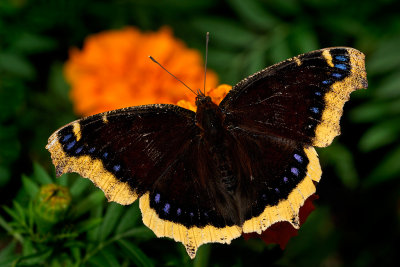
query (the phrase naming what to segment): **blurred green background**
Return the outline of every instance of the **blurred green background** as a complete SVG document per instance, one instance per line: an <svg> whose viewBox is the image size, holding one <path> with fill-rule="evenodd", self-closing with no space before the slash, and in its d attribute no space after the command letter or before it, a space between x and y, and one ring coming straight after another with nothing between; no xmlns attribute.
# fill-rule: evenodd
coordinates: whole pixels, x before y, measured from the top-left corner
<svg viewBox="0 0 400 267"><path fill-rule="evenodd" d="M158 1L136 0L0 0L0 204L0 266L134 266L207 266L394 266L398 260L400 208L400 16L400 2L393 0L376 1L306 0L224 0L170 0ZM63 203L46 208L37 196L41 186L55 182L55 175L49 154L44 148L51 133L61 126L75 119L68 93L69 88L63 77L62 66L67 59L69 47L81 47L87 35L132 24L143 30L157 30L164 25L170 25L176 35L190 46L204 52L204 33L210 31L209 67L217 72L221 82L233 85L246 76L269 65L304 52L331 46L347 46L354 47L365 53L369 89L354 92L346 105L341 123L342 133L330 147L318 150L324 174L316 192L320 197L315 203L317 207L284 251L276 245L266 245L260 240L245 241L240 237L231 245L209 244L201 247L195 260L190 260L182 245L168 239L157 239L142 223L137 203L128 207L106 202L103 193L88 181L72 174L57 179L56 183L69 188L67 192L56 190L62 202L71 203L68 217L61 221L56 219L64 214Z"/></svg>

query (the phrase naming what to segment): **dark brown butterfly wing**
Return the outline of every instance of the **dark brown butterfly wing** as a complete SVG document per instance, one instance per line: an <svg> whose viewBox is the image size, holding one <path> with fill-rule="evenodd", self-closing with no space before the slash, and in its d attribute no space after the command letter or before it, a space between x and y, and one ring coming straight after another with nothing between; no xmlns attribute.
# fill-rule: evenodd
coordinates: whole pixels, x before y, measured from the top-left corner
<svg viewBox="0 0 400 267"><path fill-rule="evenodd" d="M167 236L184 243L190 256L194 257L197 249L202 243L213 242L227 243L241 234L240 228L234 225L234 218L226 207L227 197L218 193L215 180L210 179L217 171L212 162L207 161L209 152L202 143L199 136L199 129L195 124L195 113L173 105L148 105L117 110L95 115L75 121L61 128L50 137L46 148L50 151L53 162L56 167L57 176L69 172L76 172L90 179L97 186L103 190L108 200L127 205L139 198L144 223L159 236Z"/></svg>
<svg viewBox="0 0 400 267"><path fill-rule="evenodd" d="M344 104L349 98L350 93L354 90L367 87L364 56L361 52L351 48L336 47L319 50L304 54L269 67L243 80L234 87L220 104L225 116L225 125L238 147L237 161L243 166L243 174L238 177L243 186L237 190L241 196L237 199L242 205L240 211L244 221L242 228L243 232L261 232L277 221L287 221L298 228L298 215L299 209L306 199L315 192L314 183L319 181L321 174L318 158L313 146L328 146L340 132L339 121L342 114Z"/></svg>
<svg viewBox="0 0 400 267"><path fill-rule="evenodd" d="M304 54L269 67L243 80L232 89L221 103L220 107L226 113L226 124L276 136L280 136L310 145L324 147L330 144L335 136L340 134L339 120L342 114L344 104L349 98L350 93L355 90L367 87L367 83L364 62L364 55L355 49L338 47L319 50Z"/></svg>

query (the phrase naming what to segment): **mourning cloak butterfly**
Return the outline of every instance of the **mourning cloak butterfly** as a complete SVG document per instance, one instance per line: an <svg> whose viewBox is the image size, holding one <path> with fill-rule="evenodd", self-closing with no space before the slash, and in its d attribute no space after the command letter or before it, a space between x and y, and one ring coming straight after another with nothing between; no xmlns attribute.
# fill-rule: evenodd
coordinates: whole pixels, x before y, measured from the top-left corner
<svg viewBox="0 0 400 267"><path fill-rule="evenodd" d="M56 131L50 138L46 147L50 152L58 176L68 172L76 172L89 179L105 192L107 199L127 206L139 198L143 221L159 237L166 236L183 243L190 257L194 257L199 246L207 242L229 243L243 233L262 232L276 222L285 221L299 228L299 209L307 198L315 192L315 184L320 180L321 170L317 154L313 146L327 147L340 132L339 122L344 104L352 91L367 87L363 53L352 48L334 47L310 52L287 60L267 68L241 81L232 89L218 106L200 92L196 99L197 113L174 105L161 104L132 107L111 111L77 120Z"/></svg>

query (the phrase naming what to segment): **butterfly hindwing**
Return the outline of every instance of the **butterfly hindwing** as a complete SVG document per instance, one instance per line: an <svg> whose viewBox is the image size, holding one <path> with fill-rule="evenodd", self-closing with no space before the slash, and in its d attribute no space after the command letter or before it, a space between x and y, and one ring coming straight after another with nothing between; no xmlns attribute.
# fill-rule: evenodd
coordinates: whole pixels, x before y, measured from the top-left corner
<svg viewBox="0 0 400 267"><path fill-rule="evenodd" d="M334 137L340 133L339 121L342 114L344 104L349 98L350 93L355 90L367 87L367 83L364 62L364 54L352 48L337 47L319 50L304 54L282 62L267 68L245 79L236 85L221 103L220 107L226 113L226 123L232 127L240 127L258 132L267 133L271 135L282 136L309 145L325 147L331 143Z"/></svg>

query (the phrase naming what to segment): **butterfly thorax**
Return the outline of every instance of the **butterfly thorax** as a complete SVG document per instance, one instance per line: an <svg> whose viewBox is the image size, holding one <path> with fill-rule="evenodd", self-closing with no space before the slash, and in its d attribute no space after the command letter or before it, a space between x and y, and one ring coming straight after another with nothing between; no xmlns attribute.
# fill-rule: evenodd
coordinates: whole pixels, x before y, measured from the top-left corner
<svg viewBox="0 0 400 267"><path fill-rule="evenodd" d="M222 112L218 106L213 102L209 96L203 96L199 95L196 99L197 112L196 113L196 124L201 130L201 134L204 139L208 144L213 146L217 145L223 141L224 129L223 125L224 117Z"/></svg>
<svg viewBox="0 0 400 267"><path fill-rule="evenodd" d="M205 96L199 95L196 99L197 110L196 115L196 125L201 129L201 133L204 144L208 149L215 164L219 172L219 177L220 181L227 191L233 191L236 185L237 180L233 174L232 161L229 151L229 145L226 136L227 131L224 126L224 115L219 107L213 102L209 96Z"/></svg>

